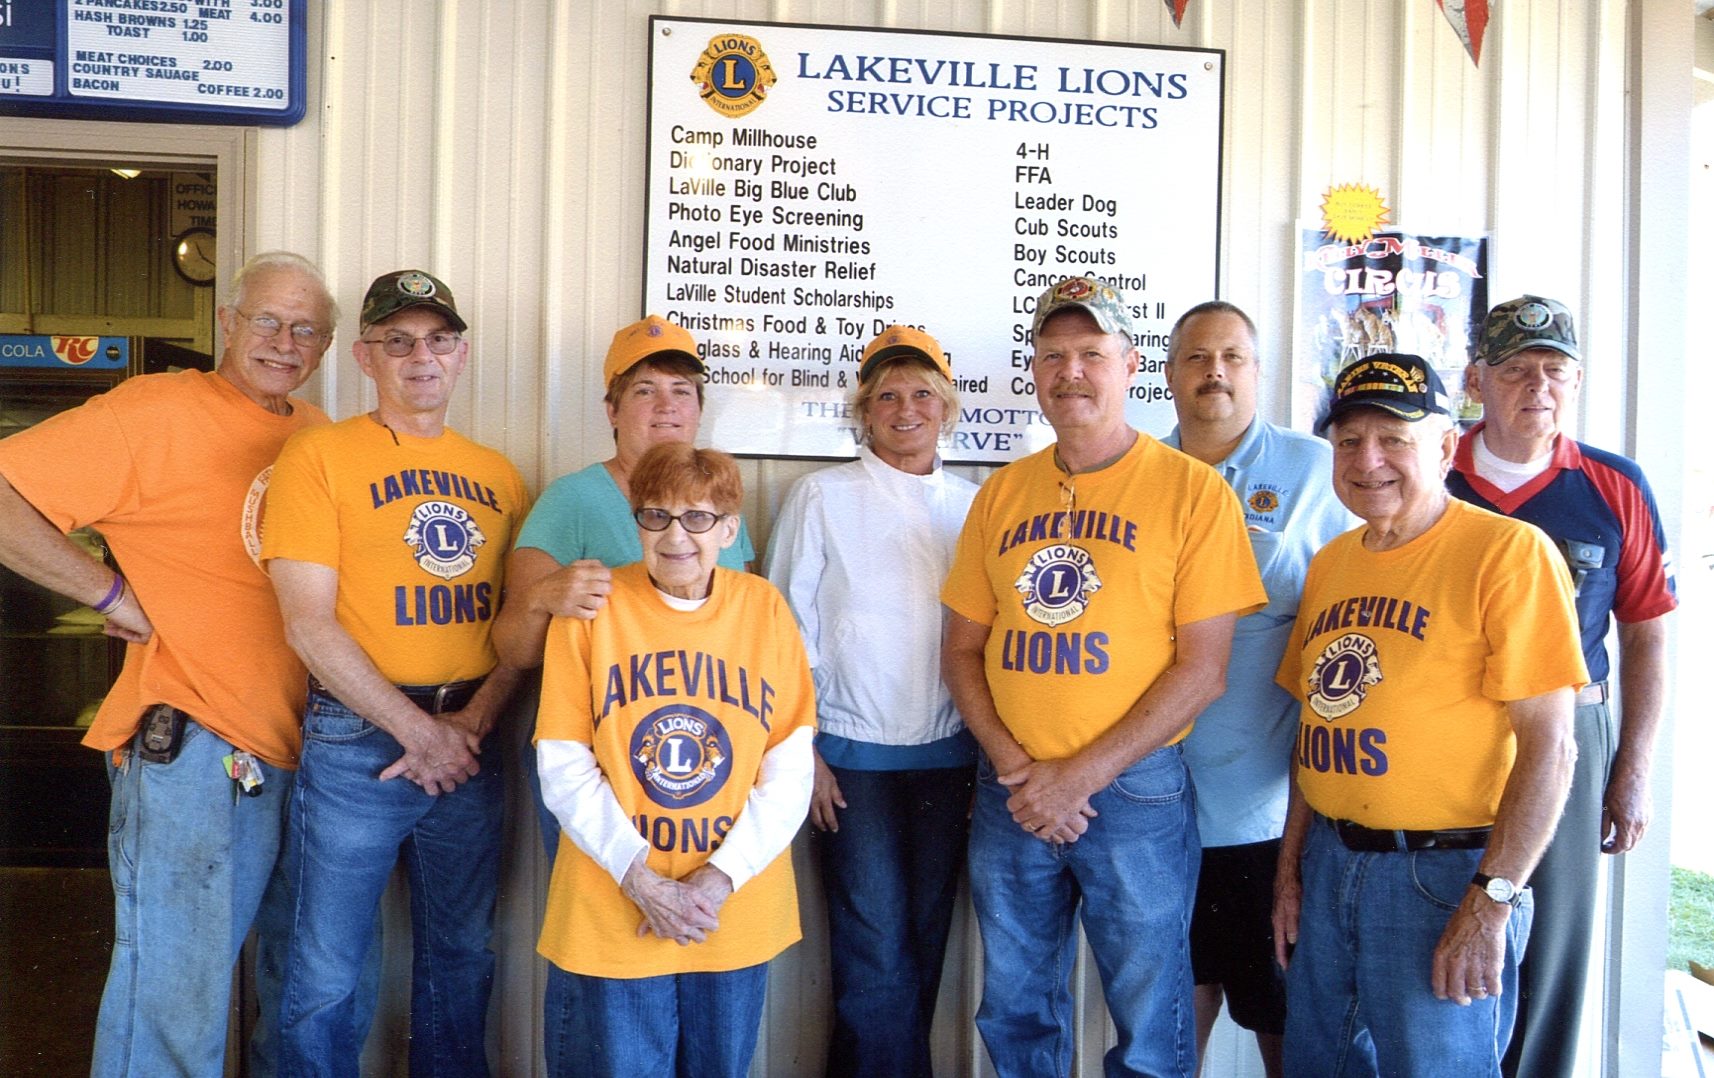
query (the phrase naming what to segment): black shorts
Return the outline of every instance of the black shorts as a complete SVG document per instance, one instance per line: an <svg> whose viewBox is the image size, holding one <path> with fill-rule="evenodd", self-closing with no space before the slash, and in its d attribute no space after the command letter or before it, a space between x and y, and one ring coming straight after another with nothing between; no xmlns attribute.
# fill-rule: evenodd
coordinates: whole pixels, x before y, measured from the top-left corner
<svg viewBox="0 0 1714 1078"><path fill-rule="evenodd" d="M1190 946L1195 984L1221 984L1232 1020L1245 1029L1264 1034L1283 1034L1286 1015L1284 977L1274 958L1271 920L1273 892L1280 842L1276 839L1257 843L1204 849L1190 936Z"/></svg>

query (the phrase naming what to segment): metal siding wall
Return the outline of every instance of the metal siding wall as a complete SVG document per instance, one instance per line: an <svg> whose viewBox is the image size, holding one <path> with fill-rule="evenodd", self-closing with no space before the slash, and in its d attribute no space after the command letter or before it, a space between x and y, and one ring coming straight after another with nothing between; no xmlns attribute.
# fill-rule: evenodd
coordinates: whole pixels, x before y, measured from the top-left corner
<svg viewBox="0 0 1714 1078"><path fill-rule="evenodd" d="M319 260L345 307L339 339L310 390L337 417L369 408L373 395L348 358L361 291L373 275L410 263L444 276L470 318L474 361L453 412L454 425L508 453L535 487L611 452L597 365L613 329L637 315L641 285L649 13L1223 47L1227 52L1221 292L1257 315L1270 382L1262 405L1272 418L1285 417L1297 220L1319 221L1320 194L1332 183L1372 183L1386 195L1396 223L1425 230L1494 230L1493 296L1540 290L1571 300L1591 341L1590 377L1603 386L1585 422L1607 434L1623 429L1624 265L1624 0L1510 0L1498 7L1478 70L1428 0L1195 0L1180 29L1157 0L739 0L649 4L634 0L331 0L310 7L310 113L298 128L250 132L245 252L287 246ZM546 877L525 792L516 790L497 941L496 1029L501 1074L534 1074L539 1056L541 971L532 951ZM775 963L756 1075L816 1074L829 1025L820 889L801 839L797 856L808 939ZM988 1072L969 1020L978 998L976 929L961 910L935 1032L939 1072L972 1076ZM745 460L746 510L760 546L789 484L818 463ZM1095 1075L1111 1037L1092 963L1078 964L1079 1074ZM399 1060L408 977L398 938L389 947L389 991L370 1061ZM1224 1034L1214 1044L1208 1075L1259 1074L1247 1036ZM395 893L388 923L409 921Z"/></svg>

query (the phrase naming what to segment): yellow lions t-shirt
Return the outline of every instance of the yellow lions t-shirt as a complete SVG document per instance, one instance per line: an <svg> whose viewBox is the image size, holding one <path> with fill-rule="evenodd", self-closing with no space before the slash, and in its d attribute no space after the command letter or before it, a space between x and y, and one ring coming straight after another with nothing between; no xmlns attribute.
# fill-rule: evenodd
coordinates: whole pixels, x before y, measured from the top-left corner
<svg viewBox="0 0 1714 1078"><path fill-rule="evenodd" d="M622 808L649 845L648 866L662 876L678 880L704 863L744 810L764 754L799 728L814 726L814 689L797 624L779 591L762 578L718 568L709 601L695 611L674 611L654 589L641 562L614 570L610 600L593 621L554 617L547 636L536 740L575 740L589 745ZM701 943L688 946L636 933L642 916L609 874L562 834L537 950L569 973L615 978L736 970L769 960L801 937L789 848L728 898L719 915L720 927Z"/></svg>
<svg viewBox="0 0 1714 1078"><path fill-rule="evenodd" d="M1247 614L1267 602L1235 494L1212 468L1141 434L1131 449L1110 467L1069 478L1055 464L1051 447L1002 469L987 481L971 506L941 598L952 611L991 628L985 655L986 675L1000 718L1026 751L1036 759L1064 758L1080 751L1117 722L1175 659L1175 627L1228 613Z"/></svg>
<svg viewBox="0 0 1714 1078"><path fill-rule="evenodd" d="M263 559L285 558L328 566L339 571L336 618L388 680L398 684L436 684L486 675L497 662L489 633L501 601L505 560L529 507L527 491L515 467L503 456L448 429L432 440L392 431L364 414L293 438L280 453L269 497L263 535Z"/></svg>
<svg viewBox="0 0 1714 1078"><path fill-rule="evenodd" d="M1427 532L1397 549L1375 552L1363 548L1361 527L1335 538L1311 561L1298 614L1276 681L1303 702L1297 749L1297 780L1310 806L1322 815L1380 829L1426 830L1492 825L1517 748L1504 703L1587 683L1568 573L1560 556L1540 529L1452 499L1444 515Z"/></svg>

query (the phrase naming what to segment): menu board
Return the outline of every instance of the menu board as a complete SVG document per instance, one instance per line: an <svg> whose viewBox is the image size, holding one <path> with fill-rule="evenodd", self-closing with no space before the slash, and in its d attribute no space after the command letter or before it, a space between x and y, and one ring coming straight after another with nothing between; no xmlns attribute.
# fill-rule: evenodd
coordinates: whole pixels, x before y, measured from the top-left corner
<svg viewBox="0 0 1714 1078"><path fill-rule="evenodd" d="M290 125L300 121L305 111L305 0L0 0L0 114L173 122Z"/></svg>
<svg viewBox="0 0 1714 1078"><path fill-rule="evenodd" d="M1141 363L1127 400L1127 417L1138 428L1164 433L1174 421L1163 373L1167 333L1182 310L1217 294L1224 53L1214 50L654 17L650 21L649 159L644 293L646 309L685 326L697 338L710 372L706 429L712 445L745 455L849 458L856 446L849 402L864 345L891 323L915 325L937 337L951 359L961 400L959 424L941 448L948 461L1001 462L1041 449L1054 438L1034 399L1030 330L1036 296L1064 276L1087 273L1118 288L1132 311Z"/></svg>

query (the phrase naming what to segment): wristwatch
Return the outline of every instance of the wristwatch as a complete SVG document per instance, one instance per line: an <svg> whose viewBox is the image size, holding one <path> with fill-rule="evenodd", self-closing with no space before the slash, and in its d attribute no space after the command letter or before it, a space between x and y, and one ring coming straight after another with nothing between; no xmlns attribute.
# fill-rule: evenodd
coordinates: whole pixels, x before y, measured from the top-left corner
<svg viewBox="0 0 1714 1078"><path fill-rule="evenodd" d="M1480 872L1475 872L1472 883L1479 888L1492 900L1515 908L1520 906L1525 890L1506 878L1490 876Z"/></svg>

